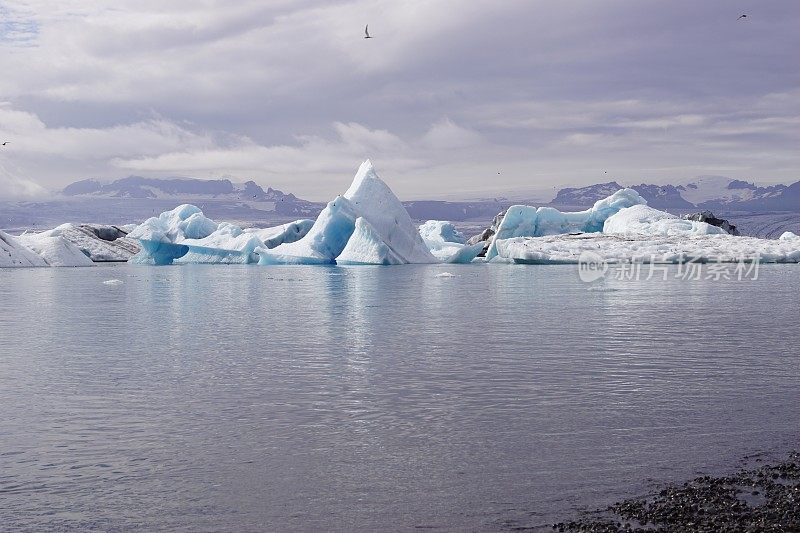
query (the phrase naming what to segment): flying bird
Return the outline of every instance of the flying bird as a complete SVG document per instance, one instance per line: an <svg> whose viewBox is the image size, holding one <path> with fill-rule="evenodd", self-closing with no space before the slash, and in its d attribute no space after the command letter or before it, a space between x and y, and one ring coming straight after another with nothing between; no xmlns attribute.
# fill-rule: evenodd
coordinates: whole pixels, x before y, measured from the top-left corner
<svg viewBox="0 0 800 533"><path fill-rule="evenodd" d="M737 19L737 21L743 19L743 18L747 18L747 15L745 14L740 15Z"/></svg>
<svg viewBox="0 0 800 533"><path fill-rule="evenodd" d="M4 141L2 144L2 146L5 146L11 142L9 141Z"/></svg>
<svg viewBox="0 0 800 533"><path fill-rule="evenodd" d="M369 39L372 38L369 33L368 30L368 23L365 28L365 39Z"/></svg>

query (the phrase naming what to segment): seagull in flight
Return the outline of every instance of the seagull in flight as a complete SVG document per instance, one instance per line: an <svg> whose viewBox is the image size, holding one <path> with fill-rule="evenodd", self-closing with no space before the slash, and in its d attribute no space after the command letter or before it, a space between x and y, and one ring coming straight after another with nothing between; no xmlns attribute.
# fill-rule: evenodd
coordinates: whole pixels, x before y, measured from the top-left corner
<svg viewBox="0 0 800 533"><path fill-rule="evenodd" d="M369 35L368 29L368 23L365 28L365 39L370 39L373 37Z"/></svg>
<svg viewBox="0 0 800 533"><path fill-rule="evenodd" d="M11 142L9 141L4 141L2 144L2 146L5 146Z"/></svg>
<svg viewBox="0 0 800 533"><path fill-rule="evenodd" d="M737 19L737 21L743 19L743 18L747 18L747 15L745 14L740 15Z"/></svg>

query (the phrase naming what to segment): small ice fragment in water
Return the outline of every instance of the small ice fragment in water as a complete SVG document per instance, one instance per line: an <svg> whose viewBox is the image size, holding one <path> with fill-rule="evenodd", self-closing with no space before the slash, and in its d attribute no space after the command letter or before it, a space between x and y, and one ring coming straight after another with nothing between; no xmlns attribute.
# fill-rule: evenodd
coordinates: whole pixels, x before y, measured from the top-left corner
<svg viewBox="0 0 800 533"><path fill-rule="evenodd" d="M448 272L443 272L436 274L435 277L440 278L452 278L456 277L455 274Z"/></svg>
<svg viewBox="0 0 800 533"><path fill-rule="evenodd" d="M118 285L123 284L123 281L119 279L110 279L102 282L103 284L110 285Z"/></svg>

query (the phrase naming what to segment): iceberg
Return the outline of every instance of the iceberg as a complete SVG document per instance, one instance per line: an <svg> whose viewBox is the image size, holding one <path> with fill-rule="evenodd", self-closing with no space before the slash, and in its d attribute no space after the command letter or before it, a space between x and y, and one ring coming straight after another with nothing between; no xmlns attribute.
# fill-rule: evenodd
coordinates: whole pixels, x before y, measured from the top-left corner
<svg viewBox="0 0 800 533"><path fill-rule="evenodd" d="M259 256L258 264L262 265L283 264L334 264L336 259L342 252L355 229L355 221L357 217L354 208L348 199L338 196L325 207L305 236L295 242L282 244L272 249L260 248L255 251Z"/></svg>
<svg viewBox="0 0 800 533"><path fill-rule="evenodd" d="M462 264L470 263L476 259L485 249L485 242L479 242L474 244L462 246L449 256L442 260L447 263Z"/></svg>
<svg viewBox="0 0 800 533"><path fill-rule="evenodd" d="M637 205L645 205L646 201L634 189L626 188L618 191L606 198L598 201L590 209L577 212L563 212L551 207L535 207L519 205L512 206L508 209L493 238L486 254L486 259L490 260L498 255L497 246L497 241L518 237L533 237L580 232L601 232L607 219L622 209Z"/></svg>
<svg viewBox="0 0 800 533"><path fill-rule="evenodd" d="M419 233L432 255L442 262L451 263L470 263L484 250L484 242L466 245L466 238L455 227L451 222L447 221L430 220L419 226Z"/></svg>
<svg viewBox="0 0 800 533"><path fill-rule="evenodd" d="M210 263L241 264L254 263L258 261L257 249L264 247L268 248L295 241L307 233L312 224L311 220L300 220L270 228L253 228L243 229L236 225L225 222L219 224L204 216L198 207L188 204L184 204L150 219L139 225L128 236L138 239L143 251L129 260L133 263L164 265L174 263Z"/></svg>
<svg viewBox="0 0 800 533"><path fill-rule="evenodd" d="M64 267L93 266L93 261L79 248L60 234L58 229L37 233L26 233L17 237L18 242L27 248L39 255L49 266Z"/></svg>
<svg viewBox="0 0 800 533"><path fill-rule="evenodd" d="M17 239L0 230L0 267L43 267L48 266L44 259L18 242Z"/></svg>
<svg viewBox="0 0 800 533"><path fill-rule="evenodd" d="M337 197L326 206L305 236L295 242L282 244L273 249L261 248L255 251L260 256L259 265L284 264L335 264L356 232L356 220L362 218L355 241L342 261L352 261L359 264L384 264L389 260L393 264L438 262L428 249L404 207L386 184L379 177L368 159L360 167L351 185L343 196ZM368 260L375 262L364 263Z"/></svg>
<svg viewBox="0 0 800 533"><path fill-rule="evenodd" d="M315 221L308 219L301 219L293 222L272 228L260 229L246 229L245 232L251 232L260 236L267 248L274 248L282 244L295 242L305 236L309 232Z"/></svg>
<svg viewBox="0 0 800 533"><path fill-rule="evenodd" d="M188 204L183 204L172 210L162 213L157 217L152 217L138 226L130 233L128 237L138 239L142 248L142 252L130 260L135 263L149 263L157 265L171 264L175 259L179 259L188 253L188 247L181 242L187 239L201 239L207 237L217 230L218 225L204 216L198 207Z"/></svg>
<svg viewBox="0 0 800 533"><path fill-rule="evenodd" d="M466 240L463 234L456 229L452 222L435 220L430 220L419 226L419 232L424 242L431 248L445 243L452 244L465 244Z"/></svg>
<svg viewBox="0 0 800 533"><path fill-rule="evenodd" d="M800 262L800 238L788 232L776 240L737 236L728 233L724 228L696 220L678 218L672 214L651 208L636 194L624 189L600 201L590 211L557 215L549 211L521 206L512 207L501 223L491 247L496 261L535 264L579 263L583 254L591 253L592 260L610 263L626 262L657 263L712 262L726 263L743 261L778 262Z"/></svg>
<svg viewBox="0 0 800 533"><path fill-rule="evenodd" d="M644 205L635 205L620 210L605 220L603 227L603 233L614 234L634 234L667 236L694 235L729 234L721 227L715 226L704 222L687 219L682 219L669 213Z"/></svg>
<svg viewBox="0 0 800 533"><path fill-rule="evenodd" d="M591 252L593 260L611 263L627 262L656 263L711 262L731 263L756 260L767 263L800 263L800 240L772 240L723 234L695 235L663 235L586 233L577 235L563 235L536 237L518 237L497 241L498 257L517 263L545 264L580 263L582 254Z"/></svg>
<svg viewBox="0 0 800 533"><path fill-rule="evenodd" d="M47 231L36 234L42 236L56 237L61 236L76 247L94 262L102 262L127 261L141 249L136 241L127 237L127 229L123 227L92 224L77 224L67 223ZM26 238L31 234L23 234Z"/></svg>
<svg viewBox="0 0 800 533"><path fill-rule="evenodd" d="M256 262L257 258L253 254L256 248L264 245L263 241L256 235L252 233L247 233L238 226L222 221L213 232L205 237L197 239L184 239L180 244L188 247L187 253L174 260L179 263L211 263L244 264Z"/></svg>
<svg viewBox="0 0 800 533"><path fill-rule="evenodd" d="M186 239L200 239L206 237L218 229L218 225L203 215L202 211L196 206L188 204L183 204L171 210L162 213L157 217L153 217L136 227L129 235L133 238L155 242L178 243Z"/></svg>
<svg viewBox="0 0 800 533"><path fill-rule="evenodd" d="M394 265L403 264L403 260L386 244L368 222L362 217L357 217L354 230L341 254L336 259L336 264L355 265Z"/></svg>
<svg viewBox="0 0 800 533"><path fill-rule="evenodd" d="M357 213L366 219L381 238L404 263L433 263L437 262L423 241L409 214L391 190L378 176L370 160L366 160L360 167L350 187L343 196L351 201Z"/></svg>

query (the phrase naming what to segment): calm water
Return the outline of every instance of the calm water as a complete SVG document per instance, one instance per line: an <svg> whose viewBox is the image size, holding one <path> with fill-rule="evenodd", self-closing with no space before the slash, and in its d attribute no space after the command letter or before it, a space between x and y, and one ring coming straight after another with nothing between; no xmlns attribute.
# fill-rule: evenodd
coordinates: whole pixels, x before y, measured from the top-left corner
<svg viewBox="0 0 800 533"><path fill-rule="evenodd" d="M0 529L225 530L402 530L420 527L481 530L543 525L664 482L731 467L743 454L796 447L800 430L800 312L797 265L763 266L758 281L609 281L607 291L588 291L574 267L493 265L358 268L213 266L158 267L125 266L72 269L0 270ZM119 285L102 284L113 277L125 282ZM446 269L454 278L435 277Z"/></svg>

